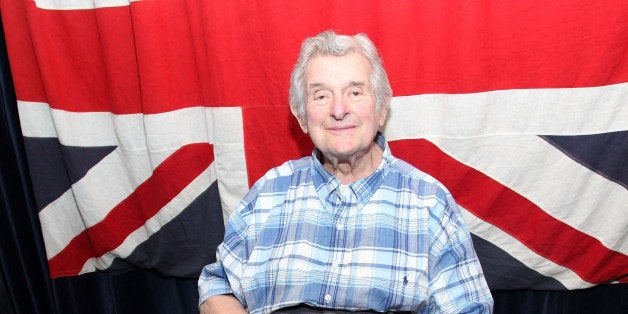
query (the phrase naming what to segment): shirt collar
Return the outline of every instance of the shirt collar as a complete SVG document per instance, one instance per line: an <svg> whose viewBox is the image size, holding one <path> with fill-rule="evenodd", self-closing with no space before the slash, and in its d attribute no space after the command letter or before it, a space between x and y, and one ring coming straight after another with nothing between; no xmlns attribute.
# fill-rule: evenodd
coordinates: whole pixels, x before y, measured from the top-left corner
<svg viewBox="0 0 628 314"><path fill-rule="evenodd" d="M384 135L378 132L374 140L378 146L382 149L383 153L382 160L376 170L369 176L358 180L348 185L357 198L358 203L361 207L367 203L382 183L388 171L392 159L393 158ZM312 171L313 182L319 198L323 204L326 204L330 194L335 192L341 184L339 180L324 168L318 157L322 153L315 147L312 153L312 158L314 166L311 171Z"/></svg>

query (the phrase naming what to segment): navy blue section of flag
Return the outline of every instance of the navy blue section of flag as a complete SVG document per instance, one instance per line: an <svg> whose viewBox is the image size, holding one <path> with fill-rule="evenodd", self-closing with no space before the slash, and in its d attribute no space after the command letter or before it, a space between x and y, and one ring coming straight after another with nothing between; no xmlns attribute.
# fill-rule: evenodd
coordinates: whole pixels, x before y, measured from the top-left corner
<svg viewBox="0 0 628 314"><path fill-rule="evenodd" d="M573 136L541 136L546 140L570 157L595 172L628 188L628 131L619 131L616 132L597 134ZM628 121L625 122L628 126Z"/></svg>
<svg viewBox="0 0 628 314"><path fill-rule="evenodd" d="M494 288L523 289L556 290L566 289L559 281L549 276L545 276L534 270L526 266L521 262L497 246L482 238L472 234L473 243L485 274L486 279L490 286Z"/></svg>
<svg viewBox="0 0 628 314"><path fill-rule="evenodd" d="M57 138L40 138L24 137L25 147L35 195L38 208L40 210L69 190L70 186L79 180L96 164L115 149L115 146L95 147L80 147L62 146Z"/></svg>
<svg viewBox="0 0 628 314"><path fill-rule="evenodd" d="M198 278L201 269L205 265L216 260L215 255L216 249L222 240L225 229L213 222L223 221L222 209L214 204L220 204L220 198L217 185L215 181L207 190L199 195L191 204L172 220L167 223L157 232L136 247L130 255L124 258L116 258L110 267L110 270L127 269L131 266L139 268L150 269L162 274L167 274L183 278Z"/></svg>

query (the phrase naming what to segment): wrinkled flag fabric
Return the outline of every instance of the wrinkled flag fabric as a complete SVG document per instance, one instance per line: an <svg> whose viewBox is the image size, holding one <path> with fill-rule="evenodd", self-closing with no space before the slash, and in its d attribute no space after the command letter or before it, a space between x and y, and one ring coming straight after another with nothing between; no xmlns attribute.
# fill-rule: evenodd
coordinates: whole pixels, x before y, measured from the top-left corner
<svg viewBox="0 0 628 314"><path fill-rule="evenodd" d="M22 131L49 264L51 277L73 276L98 270L117 270L135 267L152 269L169 276L196 277L202 266L213 260L216 245L222 240L224 222L251 184L266 171L284 161L310 154L312 145L291 116L287 104L289 76L303 38L331 28L343 34L366 33L380 50L395 95L384 131L394 154L441 180L456 199L473 234L475 244L491 289L572 289L628 281L628 162L628 7L615 1L492 1L488 2L430 1L329 1L324 4L308 1L273 2L177 1L100 1L2 0L2 17L16 93Z"/></svg>

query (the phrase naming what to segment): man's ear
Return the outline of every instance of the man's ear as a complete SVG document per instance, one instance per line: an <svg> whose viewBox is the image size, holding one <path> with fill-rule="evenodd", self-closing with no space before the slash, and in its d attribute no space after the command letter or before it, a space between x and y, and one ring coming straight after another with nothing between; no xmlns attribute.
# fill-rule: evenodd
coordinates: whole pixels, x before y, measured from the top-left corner
<svg viewBox="0 0 628 314"><path fill-rule="evenodd" d="M389 109L389 105L383 105L382 108L379 109L380 113L379 121L378 121L380 129L382 127L383 127L386 121Z"/></svg>
<svg viewBox="0 0 628 314"><path fill-rule="evenodd" d="M296 118L301 128L304 133L308 133L307 129L306 118L304 115L300 115L291 105L291 111L292 115Z"/></svg>

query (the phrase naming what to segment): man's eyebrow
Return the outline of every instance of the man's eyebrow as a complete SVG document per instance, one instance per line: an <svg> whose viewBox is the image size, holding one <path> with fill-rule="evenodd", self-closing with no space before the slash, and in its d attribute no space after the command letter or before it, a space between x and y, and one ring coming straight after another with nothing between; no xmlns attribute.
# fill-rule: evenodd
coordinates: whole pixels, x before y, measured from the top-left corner
<svg viewBox="0 0 628 314"><path fill-rule="evenodd" d="M308 84L308 89L313 89L318 88L324 86L324 84L322 83L310 83L312 84Z"/></svg>
<svg viewBox="0 0 628 314"><path fill-rule="evenodd" d="M366 82L362 81L351 81L345 86L348 87L363 87L367 85ZM308 89L313 89L321 87L323 87L326 85L323 83L312 83L308 84Z"/></svg>
<svg viewBox="0 0 628 314"><path fill-rule="evenodd" d="M366 82L362 81L350 81L350 84L349 82L348 87L362 87L366 86Z"/></svg>

